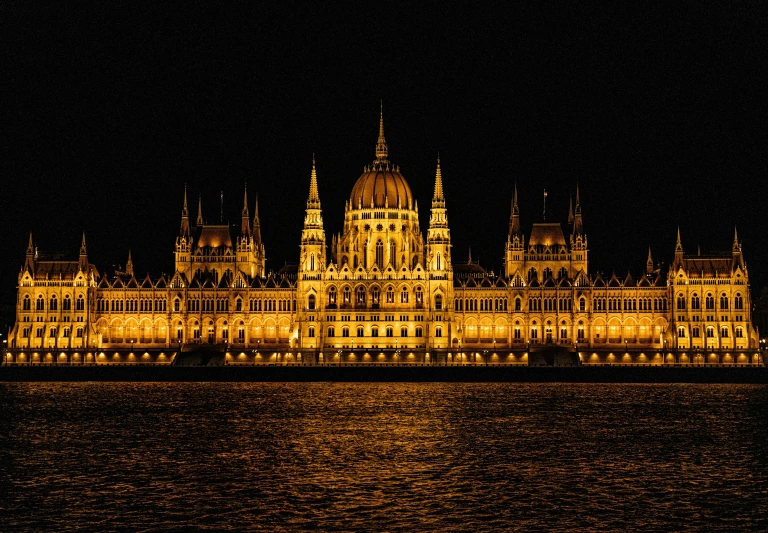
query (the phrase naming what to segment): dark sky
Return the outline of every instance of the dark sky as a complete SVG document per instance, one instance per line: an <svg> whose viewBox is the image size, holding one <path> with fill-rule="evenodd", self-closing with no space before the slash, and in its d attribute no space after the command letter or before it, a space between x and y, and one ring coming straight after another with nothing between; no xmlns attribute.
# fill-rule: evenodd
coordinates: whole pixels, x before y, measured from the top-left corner
<svg viewBox="0 0 768 533"><path fill-rule="evenodd" d="M2 303L11 303L30 230L40 249L77 252L81 232L86 231L90 258L102 271L124 261L130 247L137 272L170 273L185 182L193 204L201 193L207 220L219 218L219 193L224 190L226 219L238 224L244 182L252 198L258 192L269 269L297 260L313 151L316 157L327 239L342 228L344 202L365 165L373 161L382 98L391 161L399 165L420 204L422 231L426 231L437 152L441 157L455 260L466 260L468 246L485 267L500 270L513 186L517 182L524 230L541 217L543 189L547 189L550 217L566 222L569 196L579 183L593 271L641 272L650 245L657 261L671 260L678 225L687 252L729 250L737 225L755 290L768 283L768 234L765 229L768 158L768 106L766 94L767 18L761 5L725 1L705 7L616 6L518 7L481 11L444 2L394 6L384 2L371 12L350 4L339 10L319 1L304 5L281 3L279 11L253 3L248 10L210 2L178 8L102 2L86 7L11 2L0 5L0 82L3 86L0 150L0 218L5 238L0 273Z"/></svg>

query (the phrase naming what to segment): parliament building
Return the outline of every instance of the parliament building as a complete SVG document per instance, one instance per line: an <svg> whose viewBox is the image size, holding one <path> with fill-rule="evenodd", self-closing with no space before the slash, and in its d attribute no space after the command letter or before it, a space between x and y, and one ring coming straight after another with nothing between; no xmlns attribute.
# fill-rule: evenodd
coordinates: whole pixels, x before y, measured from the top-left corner
<svg viewBox="0 0 768 533"><path fill-rule="evenodd" d="M481 364L556 364L577 356L577 364L719 365L760 364L757 333L751 323L749 277L736 232L730 253L710 256L686 254L679 230L673 260L665 272L656 268L649 249L647 262L639 275L607 278L589 271L587 238L578 188L566 224L539 221L524 233L514 190L504 254L504 275L495 274L470 261L457 263L452 256L449 212L438 158L426 233L421 230L418 203L399 167L390 160L381 116L374 160L355 182L344 208L343 232L326 238L317 174L313 159L298 264L268 273L256 199L253 214L245 192L239 232L225 224L206 224L199 201L195 220L191 218L185 189L179 232L175 242L174 275L136 277L130 256L124 270L107 274L89 262L84 235L77 260L38 253L31 235L18 282L16 319L4 355L3 364L50 364L171 363L181 354L207 350L225 353L224 364L411 364L452 365Z"/></svg>

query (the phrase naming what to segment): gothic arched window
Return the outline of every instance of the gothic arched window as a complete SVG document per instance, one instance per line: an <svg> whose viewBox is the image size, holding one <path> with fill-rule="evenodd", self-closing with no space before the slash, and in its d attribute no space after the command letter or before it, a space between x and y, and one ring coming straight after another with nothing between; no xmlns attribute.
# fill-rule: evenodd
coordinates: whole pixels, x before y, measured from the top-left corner
<svg viewBox="0 0 768 533"><path fill-rule="evenodd" d="M375 257L375 262L379 269L383 269L384 253L384 249L382 240L378 240L376 244L375 251L376 256Z"/></svg>

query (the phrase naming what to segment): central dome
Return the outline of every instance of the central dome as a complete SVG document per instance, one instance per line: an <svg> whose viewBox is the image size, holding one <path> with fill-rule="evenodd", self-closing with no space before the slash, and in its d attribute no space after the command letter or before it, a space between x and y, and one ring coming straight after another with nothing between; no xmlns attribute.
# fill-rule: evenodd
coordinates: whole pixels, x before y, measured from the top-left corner
<svg viewBox="0 0 768 533"><path fill-rule="evenodd" d="M352 190L350 198L351 208L356 209L361 208L365 209L373 207L380 208L386 207L393 208L409 208L412 204L412 195L409 185L398 169L387 163L377 161L362 174L358 179Z"/></svg>
<svg viewBox="0 0 768 533"><path fill-rule="evenodd" d="M383 110L383 105L380 116L379 135L376 147L376 158L371 166L366 168L364 172L358 179L352 190L350 198L350 209L385 208L409 208L412 204L412 194L409 186L397 167L388 161L388 148L384 137Z"/></svg>

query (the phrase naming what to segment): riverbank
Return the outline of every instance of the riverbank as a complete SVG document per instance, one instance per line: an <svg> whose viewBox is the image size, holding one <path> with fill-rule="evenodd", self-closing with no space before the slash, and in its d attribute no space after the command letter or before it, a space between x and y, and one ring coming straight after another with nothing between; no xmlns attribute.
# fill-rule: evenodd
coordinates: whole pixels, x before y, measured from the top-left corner
<svg viewBox="0 0 768 533"><path fill-rule="evenodd" d="M127 365L121 366L94 365L86 366L0 366L0 382L82 382L93 381L116 382L552 382L575 383L737 383L768 384L768 369L764 367L732 367L728 368L688 367L613 367L607 366L574 368L511 366L389 366L352 365L348 366L252 366L184 367Z"/></svg>

